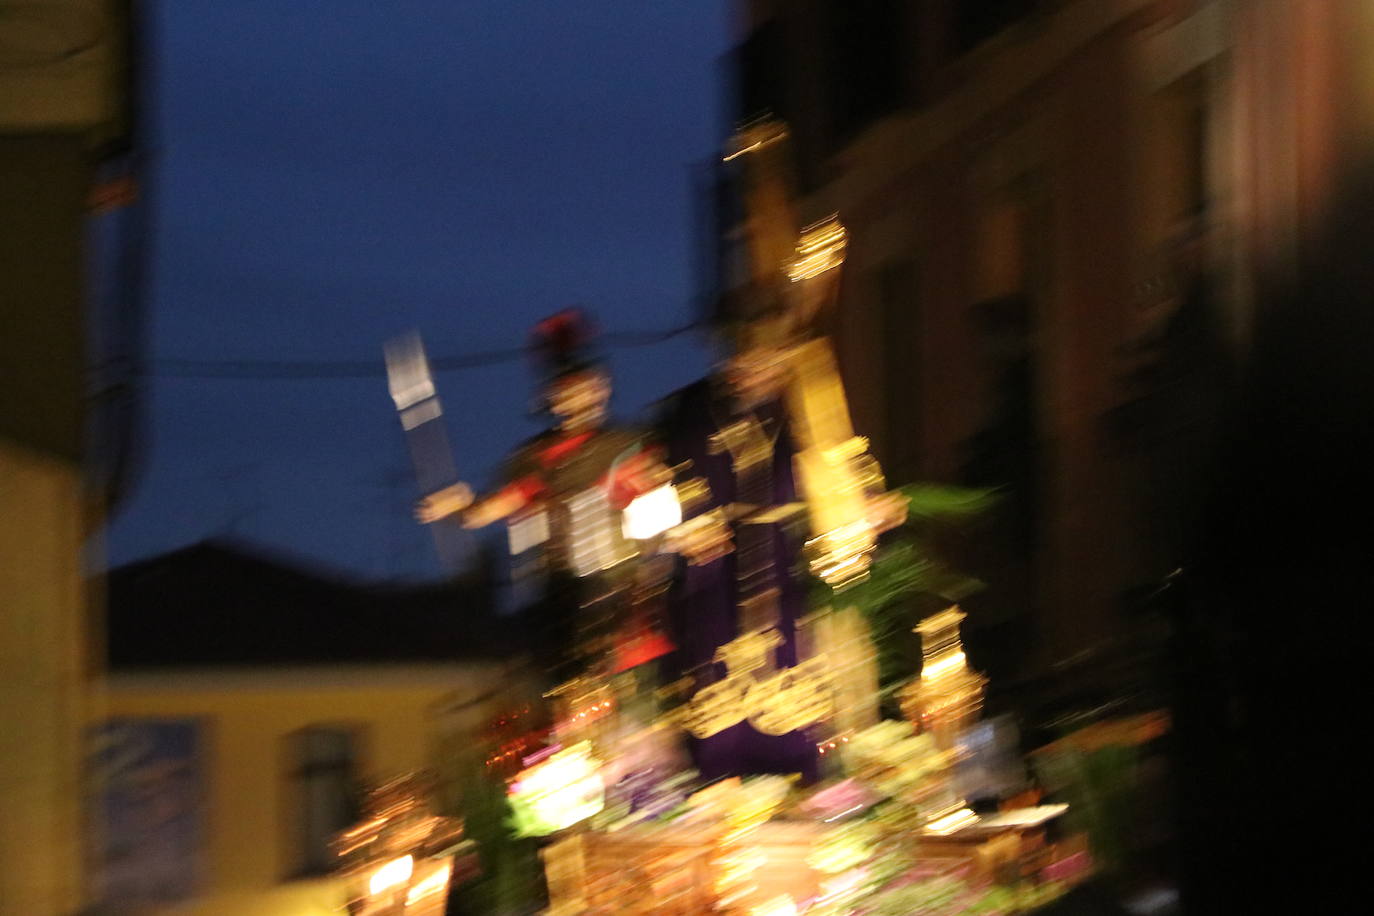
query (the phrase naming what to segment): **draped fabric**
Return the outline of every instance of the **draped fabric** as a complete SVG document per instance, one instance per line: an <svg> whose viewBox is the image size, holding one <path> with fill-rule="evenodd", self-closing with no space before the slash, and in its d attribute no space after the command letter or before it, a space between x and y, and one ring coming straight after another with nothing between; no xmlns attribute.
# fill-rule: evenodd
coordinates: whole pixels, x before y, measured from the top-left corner
<svg viewBox="0 0 1374 916"><path fill-rule="evenodd" d="M740 634L743 628L774 624L783 640L776 653L776 665L789 668L798 662L797 623L807 612L806 585L799 574L804 533L792 530L786 521L761 524L731 521L736 550L709 563L695 566L681 560L669 596L670 629L677 649L666 662L670 677L690 677L696 690L724 677L724 666L713 661L717 649ZM709 378L682 390L668 400L659 422L669 464L691 461L687 474L704 478L709 486L709 499L692 509L693 515L744 503L761 508L785 505L798 500L793 473L794 446L788 432L786 414L780 402L765 404L753 414L774 447L762 475L744 480L738 479L728 451L712 445L712 437L740 417L719 387ZM706 779L761 773L800 773L810 781L818 774L815 743L802 729L780 736L765 736L745 721L705 739L689 738L689 750L698 769ZM775 588L777 595L773 620L741 620L740 598Z"/></svg>

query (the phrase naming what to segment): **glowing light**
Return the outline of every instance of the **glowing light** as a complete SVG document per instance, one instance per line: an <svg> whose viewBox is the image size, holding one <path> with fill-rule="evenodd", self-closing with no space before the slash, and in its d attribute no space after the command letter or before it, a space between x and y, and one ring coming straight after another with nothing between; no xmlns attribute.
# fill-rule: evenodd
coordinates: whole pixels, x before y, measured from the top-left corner
<svg viewBox="0 0 1374 916"><path fill-rule="evenodd" d="M427 897L443 892L447 889L451 874L452 866L450 862L445 861L423 879L415 883L410 889L406 898L406 905L409 906Z"/></svg>
<svg viewBox="0 0 1374 916"><path fill-rule="evenodd" d="M979 828L995 829L1013 827L1037 826L1063 814L1068 810L1069 805L1061 803L1004 811L979 820Z"/></svg>
<svg viewBox="0 0 1374 916"><path fill-rule="evenodd" d="M806 546L813 571L835 589L866 578L878 536L871 514L870 493L884 486L881 473L868 453L868 443L861 437L855 436L842 380L832 348L825 338L816 338L791 349L789 358L792 377L785 396L799 450L795 460L801 492L805 495L813 536Z"/></svg>
<svg viewBox="0 0 1374 916"><path fill-rule="evenodd" d="M510 788L510 799L519 833L524 836L543 836L565 829L600 812L604 806L604 786L597 763L592 756L590 743L585 741L555 753L519 775Z"/></svg>
<svg viewBox="0 0 1374 916"><path fill-rule="evenodd" d="M764 148L788 137L788 130L782 123L769 120L747 128L739 132L734 139L735 149L723 157L723 162L728 162Z"/></svg>
<svg viewBox="0 0 1374 916"><path fill-rule="evenodd" d="M622 524L625 537L636 540L646 540L669 530L683 522L681 505L675 486L668 484L645 493L628 504L623 513Z"/></svg>
<svg viewBox="0 0 1374 916"><path fill-rule="evenodd" d="M922 678L934 679L949 671L961 669L967 660L963 651L958 651L942 658L922 670Z"/></svg>
<svg viewBox="0 0 1374 916"><path fill-rule="evenodd" d="M797 246L797 257L788 268L788 275L793 282L812 279L843 264L847 242L846 228L833 216L804 230Z"/></svg>
<svg viewBox="0 0 1374 916"><path fill-rule="evenodd" d="M413 873L414 863L412 855L406 855L392 860L381 866L371 875L369 882L369 893L375 896L409 881Z"/></svg>
<svg viewBox="0 0 1374 916"><path fill-rule="evenodd" d="M828 906L837 905L854 900L863 894L871 878L866 869L856 868L844 873L824 879L821 883L822 894L815 903L820 906Z"/></svg>
<svg viewBox="0 0 1374 916"><path fill-rule="evenodd" d="M611 712L614 705L613 698L609 696L611 689L608 683L593 677L577 677L558 686L547 695L554 699L555 735L560 746L552 750L570 747L586 740L596 741L597 730ZM532 766L539 758L533 758L526 761L526 767Z"/></svg>
<svg viewBox="0 0 1374 916"><path fill-rule="evenodd" d="M926 826L925 832L933 835L944 836L952 834L972 825L978 821L977 814L966 808L962 808L950 814L937 818Z"/></svg>
<svg viewBox="0 0 1374 916"><path fill-rule="evenodd" d="M770 900L760 905L751 908L750 912L751 916L796 916L799 912L793 899L789 896L784 894Z"/></svg>
<svg viewBox="0 0 1374 916"><path fill-rule="evenodd" d="M770 775L743 782L738 779L727 780L696 794L704 803L703 811L720 814L725 829L717 837L717 853L713 858L715 873L714 885L720 907L728 910L752 896L758 890L754 878L767 864L768 858L752 839L752 835L779 810L791 789L791 779Z"/></svg>
<svg viewBox="0 0 1374 916"><path fill-rule="evenodd" d="M823 819L823 822L829 823L861 810L864 806L861 804L857 804L843 811L829 817Z"/></svg>
<svg viewBox="0 0 1374 916"><path fill-rule="evenodd" d="M723 158L723 162L729 162L744 155L762 148L763 144L760 140L759 142L755 142L728 155Z"/></svg>
<svg viewBox="0 0 1374 916"><path fill-rule="evenodd" d="M726 853L716 859L717 875L715 885L722 904L727 905L736 902L752 894L756 887L752 879L767 864L767 857L758 851L750 848L744 848Z"/></svg>
<svg viewBox="0 0 1374 916"><path fill-rule="evenodd" d="M821 840L817 847L808 857L808 863L814 868L828 875L838 875L865 863L874 853L876 837L872 828L863 822L833 830Z"/></svg>
<svg viewBox="0 0 1374 916"><path fill-rule="evenodd" d="M915 628L921 637L923 658L922 675L902 690L900 699L904 713L910 721L923 723L943 748L954 749L959 737L981 708L985 679L969 668L960 635L960 625L965 616L956 605L923 621Z"/></svg>
<svg viewBox="0 0 1374 916"><path fill-rule="evenodd" d="M837 588L860 581L868 575L871 555L877 543L876 531L867 518L862 518L831 530L809 541L806 546L813 556L811 567L814 573L833 587Z"/></svg>

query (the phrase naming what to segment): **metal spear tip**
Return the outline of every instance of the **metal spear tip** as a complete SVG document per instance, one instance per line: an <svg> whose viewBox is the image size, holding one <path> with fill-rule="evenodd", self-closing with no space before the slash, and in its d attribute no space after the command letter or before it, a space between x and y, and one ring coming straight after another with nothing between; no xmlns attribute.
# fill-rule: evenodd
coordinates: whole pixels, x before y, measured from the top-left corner
<svg viewBox="0 0 1374 916"><path fill-rule="evenodd" d="M384 350L390 393L398 410L403 411L435 395L435 389L428 359L419 333L414 331L387 341L384 345Z"/></svg>

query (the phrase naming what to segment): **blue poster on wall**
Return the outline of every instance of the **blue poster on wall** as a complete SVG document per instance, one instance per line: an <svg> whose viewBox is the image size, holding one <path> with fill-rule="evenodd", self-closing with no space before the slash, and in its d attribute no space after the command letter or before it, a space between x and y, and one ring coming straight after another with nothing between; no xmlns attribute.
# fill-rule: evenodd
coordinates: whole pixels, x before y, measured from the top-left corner
<svg viewBox="0 0 1374 916"><path fill-rule="evenodd" d="M101 898L111 904L169 903L195 896L202 878L205 831L203 754L205 735L201 719L112 719L96 730L94 754L94 788L99 794L96 866Z"/></svg>

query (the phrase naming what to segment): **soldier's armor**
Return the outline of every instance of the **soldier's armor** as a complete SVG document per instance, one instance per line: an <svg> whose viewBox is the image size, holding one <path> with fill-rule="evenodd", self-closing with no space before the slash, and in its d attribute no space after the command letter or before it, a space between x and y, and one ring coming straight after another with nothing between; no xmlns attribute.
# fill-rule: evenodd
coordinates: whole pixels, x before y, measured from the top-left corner
<svg viewBox="0 0 1374 916"><path fill-rule="evenodd" d="M623 536L619 502L612 479L614 468L638 454L642 437L635 430L605 429L568 437L553 433L543 434L517 451L508 463L507 474L510 485L526 488L534 496L530 507L511 522L512 553L535 549L541 551L541 565L546 568L583 578L609 570L634 557L637 549Z"/></svg>

